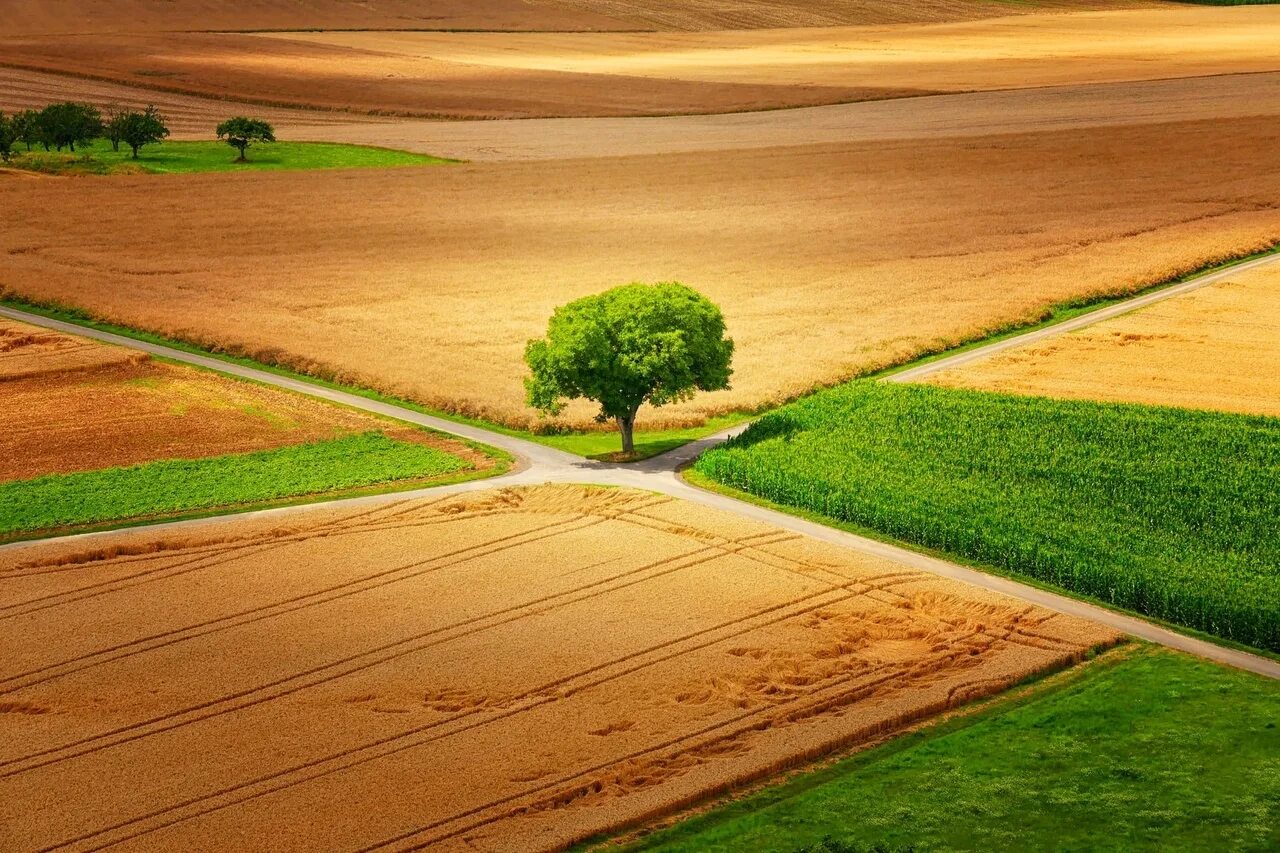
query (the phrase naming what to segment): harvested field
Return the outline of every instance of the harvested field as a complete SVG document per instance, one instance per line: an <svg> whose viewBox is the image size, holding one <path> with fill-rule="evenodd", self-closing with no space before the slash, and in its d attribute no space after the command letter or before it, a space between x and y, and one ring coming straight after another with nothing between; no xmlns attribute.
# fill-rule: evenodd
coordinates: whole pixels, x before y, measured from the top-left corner
<svg viewBox="0 0 1280 853"><path fill-rule="evenodd" d="M1260 248L1280 238L1280 173L1261 164L1280 141L1280 125L1270 118L1073 130L1048 133L546 162L473 164L426 170L114 178L109 181L0 181L0 203L25 212L0 231L1 285L28 297L77 305L109 319L368 385L434 406L522 426L538 422L523 405L523 344L540 333L556 304L630 280L684 280L722 305L737 345L735 389L642 415L644 426L697 424L708 414L761 406L1010 322L1035 318L1051 303L1155 281L1227 254ZM145 208L153 217L144 233L122 217L84 218L83 210ZM567 422L589 425L591 410L570 409ZM333 217L359 194L359 217Z"/></svg>
<svg viewBox="0 0 1280 853"><path fill-rule="evenodd" d="M931 384L1053 397L1132 402L1280 416L1280 333L1280 269L1266 267L1083 329L930 376Z"/></svg>
<svg viewBox="0 0 1280 853"><path fill-rule="evenodd" d="M0 481L23 480L49 474L96 470L161 459L187 459L264 450L376 430L387 431L397 438L431 444L463 458L478 468L490 467L493 461L457 442L399 426L385 420L296 395L186 367L151 360L144 354L0 318L0 449Z"/></svg>
<svg viewBox="0 0 1280 853"><path fill-rule="evenodd" d="M891 98L924 94L1276 71L1280 66L1274 47L1280 39L1280 7L1253 6L1230 9L1179 6L1175 8L1031 15L950 24L683 33L455 33L404 32L186 33L16 37L0 40L5 64L110 79L144 87L265 103L445 117L623 116L729 112Z"/></svg>
<svg viewBox="0 0 1280 853"><path fill-rule="evenodd" d="M250 0L241 3L222 0L53 0L7 0L6 31L15 35L205 30L314 29L402 29L597 30L646 28L689 30L808 26L909 21L959 20L1036 11L1134 7L1134 0L1036 0L1014 4L995 0L811 0L783 3L767 0L604 0L381 0L375 3L346 0Z"/></svg>
<svg viewBox="0 0 1280 853"><path fill-rule="evenodd" d="M564 485L385 504L371 510L315 509L281 520L228 520L175 539L139 531L84 543L48 543L0 551L0 634L6 653L0 678L0 841L7 850L68 849L191 850L213 838L227 848L318 849L547 849L693 802L725 786L882 736L1118 639L1107 629L763 526L647 493Z"/></svg>

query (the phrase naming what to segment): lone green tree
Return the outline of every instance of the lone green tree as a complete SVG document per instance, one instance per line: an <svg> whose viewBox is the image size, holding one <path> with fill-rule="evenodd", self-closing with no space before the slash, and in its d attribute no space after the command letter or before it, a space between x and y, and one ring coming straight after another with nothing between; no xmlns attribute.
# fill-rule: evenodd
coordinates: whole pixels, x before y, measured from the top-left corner
<svg viewBox="0 0 1280 853"><path fill-rule="evenodd" d="M217 135L219 139L225 139L228 145L238 150L239 156L235 162L243 162L247 160L246 151L252 144L260 142L267 143L276 142L271 124L261 120L240 116L236 116L217 125Z"/></svg>
<svg viewBox="0 0 1280 853"><path fill-rule="evenodd" d="M629 284L568 303L554 311L545 338L528 341L524 357L532 373L526 380L528 404L548 414L558 414L569 399L585 398L600 404L597 422L615 420L620 430L624 454L634 453L634 424L639 407L646 402L656 407L688 399L696 392L729 388L734 341L725 337L725 324L719 308L697 292L678 282L651 284Z"/></svg>
<svg viewBox="0 0 1280 853"><path fill-rule="evenodd" d="M113 152L118 152L123 136L125 121L129 112L114 104L106 107L106 114L103 121L103 136L111 145Z"/></svg>
<svg viewBox="0 0 1280 853"><path fill-rule="evenodd" d="M139 151L143 146L158 143L169 136L170 132L163 118L153 105L149 105L143 112L131 111L122 114L120 122L120 139L132 150L132 159L138 159Z"/></svg>

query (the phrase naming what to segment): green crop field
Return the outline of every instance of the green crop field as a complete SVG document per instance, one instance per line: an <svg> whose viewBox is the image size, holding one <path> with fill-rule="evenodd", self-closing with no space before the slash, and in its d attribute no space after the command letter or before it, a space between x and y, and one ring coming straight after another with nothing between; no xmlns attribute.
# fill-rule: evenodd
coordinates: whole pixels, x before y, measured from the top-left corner
<svg viewBox="0 0 1280 853"><path fill-rule="evenodd" d="M398 481L419 481L461 471L468 464L458 457L421 444L395 440L377 431L260 452L186 460L166 460L125 467L0 483L0 538L43 530L170 515L283 500L316 494L366 488Z"/></svg>
<svg viewBox="0 0 1280 853"><path fill-rule="evenodd" d="M275 170L303 170L353 168L381 168L430 165L452 162L426 155L384 148L334 143L306 142L283 142L255 145L248 150L249 162L237 163L237 151L220 141L169 141L143 148L137 160L131 159L131 153L124 145L119 152L112 151L108 143L100 141L75 153L34 151L18 153L10 163L12 167L45 173L65 175L78 174L181 173Z"/></svg>
<svg viewBox="0 0 1280 853"><path fill-rule="evenodd" d="M765 416L741 437L705 454L695 466L700 473L722 484L890 537L924 546L1258 648L1280 649L1280 420L1130 405L1064 401L861 381L820 393Z"/></svg>
<svg viewBox="0 0 1280 853"><path fill-rule="evenodd" d="M831 850L865 850L876 844L888 849L1013 851L1272 850L1280 848L1280 688L1273 680L1225 668L1170 651L1143 646L1111 652L1098 661L1034 685L1020 694L996 698L978 712L940 723L720 807L642 839L625 849L664 851L791 851L832 838Z"/></svg>

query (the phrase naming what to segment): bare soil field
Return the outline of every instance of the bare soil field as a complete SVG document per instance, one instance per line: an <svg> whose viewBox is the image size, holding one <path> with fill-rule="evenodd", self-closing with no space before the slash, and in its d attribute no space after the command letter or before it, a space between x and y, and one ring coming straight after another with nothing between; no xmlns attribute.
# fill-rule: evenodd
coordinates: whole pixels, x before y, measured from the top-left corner
<svg viewBox="0 0 1280 853"><path fill-rule="evenodd" d="M303 397L181 366L154 361L144 354L0 318L0 465L0 481L121 466L160 459L194 458L269 449L378 429L403 439L424 442L464 457L481 469L493 462L462 443L397 426L388 421Z"/></svg>
<svg viewBox="0 0 1280 853"><path fill-rule="evenodd" d="M173 31L289 29L588 30L647 29L703 30L953 20L1020 14L1033 11L1114 8L1155 5L1134 0L1038 0L1015 3L986 0L815 0L781 3L771 0L591 0L345 0L248 0L244 3L221 0L7 0L6 32L15 35Z"/></svg>
<svg viewBox="0 0 1280 853"><path fill-rule="evenodd" d="M1 285L30 298L76 304L108 319L375 387L437 407L525 427L539 422L523 405L523 342L541 333L555 305L627 281L683 280L721 304L738 347L734 388L640 416L645 425L700 423L708 414L773 404L823 384L1043 312L1052 303L1157 281L1222 256L1263 247L1280 238L1280 174L1262 162L1280 139L1280 126L1272 119L1240 119L1033 134L544 162L470 164L422 171L132 177L98 180L0 182L0 204L25 212L0 231ZM84 209L149 209L145 231L125 217L83 217ZM567 412L568 423L589 424L592 410L582 405ZM359 216L332 216L359 198Z"/></svg>
<svg viewBox="0 0 1280 853"><path fill-rule="evenodd" d="M581 8L541 0L378 0L371 2L353 0L249 0L164 0L6 0L6 34L19 35L99 34L133 32L334 28L419 29L599 29L626 26L585 6Z"/></svg>
<svg viewBox="0 0 1280 853"><path fill-rule="evenodd" d="M1043 396L1129 402L1280 416L1280 333L1280 270L1269 267L1242 273L1238 278L1218 283L1047 341L1010 351L929 377L930 382L941 385Z"/></svg>
<svg viewBox="0 0 1280 853"><path fill-rule="evenodd" d="M1119 639L1108 629L751 522L648 493L574 485L385 503L358 511L320 508L280 519L230 519L185 535L133 532L82 542L43 543L0 551L0 845L7 849L191 851L216 838L223 849L545 850L687 805L720 790L842 748L862 745Z"/></svg>
<svg viewBox="0 0 1280 853"><path fill-rule="evenodd" d="M282 138L298 138L290 134L295 124L307 127L308 138L325 139L338 127L350 128L354 134L358 128L390 124L392 119L340 111L275 108L235 101L164 92L116 83L0 66L0 109L8 113L30 108L39 109L51 103L68 100L89 102L102 108L112 105L139 108L154 104L164 117L175 139L213 139L216 125L233 114L250 114L270 122L283 133Z"/></svg>
<svg viewBox="0 0 1280 853"><path fill-rule="evenodd" d="M921 94L1279 71L1280 7L1189 7L1030 15L948 24L675 33L443 33L409 32L185 33L10 37L0 41L4 65L102 78L148 88L282 105L453 118L657 115L730 112L916 96Z"/></svg>

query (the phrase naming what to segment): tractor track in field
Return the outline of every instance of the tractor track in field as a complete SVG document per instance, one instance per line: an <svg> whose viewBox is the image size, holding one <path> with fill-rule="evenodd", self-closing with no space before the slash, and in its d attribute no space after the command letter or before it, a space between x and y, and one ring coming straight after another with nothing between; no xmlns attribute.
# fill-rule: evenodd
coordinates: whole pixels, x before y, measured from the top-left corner
<svg viewBox="0 0 1280 853"><path fill-rule="evenodd" d="M868 555L888 559L908 568L956 580L1061 613L1088 619L1160 645L1280 680L1280 661L1174 631L1153 622L1027 584L838 529L689 485L679 471L708 449L747 429L748 422L637 463L621 464L590 460L524 439L457 422L308 381L0 305L0 316L145 352L168 359L243 378L418 425L502 449L516 456L520 463L512 472L493 478L407 492L337 500L322 506L360 511L425 496L440 496L512 486L548 483L618 486L648 491L747 517ZM1280 254L1270 254L1094 310L1064 322L1016 334L890 374L883 381L908 382L1023 345L1068 332L1204 287L1245 271L1280 261ZM214 517L149 525L132 530L193 529L218 525L222 520ZM259 510L235 516L275 517L315 510L316 505ZM106 531L72 535L87 541L111 534ZM0 546L0 550L22 547L23 543Z"/></svg>

